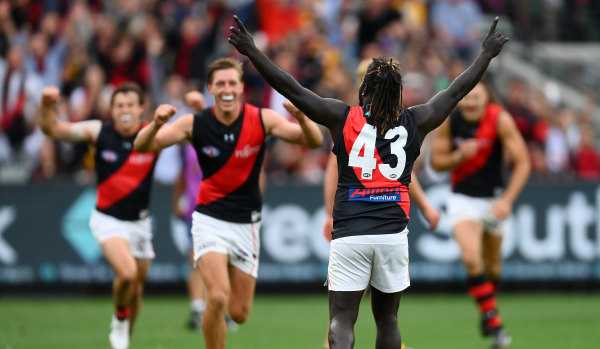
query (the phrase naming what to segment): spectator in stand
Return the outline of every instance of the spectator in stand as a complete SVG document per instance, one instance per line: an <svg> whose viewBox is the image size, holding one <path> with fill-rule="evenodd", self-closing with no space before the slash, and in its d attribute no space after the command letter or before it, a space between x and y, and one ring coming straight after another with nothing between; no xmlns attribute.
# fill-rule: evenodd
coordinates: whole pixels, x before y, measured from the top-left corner
<svg viewBox="0 0 600 349"><path fill-rule="evenodd" d="M589 180L600 180L600 153L594 139L591 125L587 125L581 128L581 143L579 149L575 152L574 159L574 167L575 171L579 177Z"/></svg>
<svg viewBox="0 0 600 349"><path fill-rule="evenodd" d="M363 8L359 15L358 43L361 50L369 44L385 38L392 39L404 39L405 33L405 29L402 23L402 18L398 10L394 8L391 0L366 0ZM386 45L392 44L392 40L384 40ZM389 52L395 54L398 52Z"/></svg>
<svg viewBox="0 0 600 349"><path fill-rule="evenodd" d="M440 0L432 2L431 9L431 23L435 39L444 47L454 49L463 60L469 61L476 51L479 43L479 25L483 19L478 5L472 0Z"/></svg>
<svg viewBox="0 0 600 349"><path fill-rule="evenodd" d="M562 113L558 113L553 116L552 124L548 131L545 144L546 164L550 173L556 175L561 175L566 173L570 168L570 155L567 137L567 129L570 121L565 117L566 115Z"/></svg>
<svg viewBox="0 0 600 349"><path fill-rule="evenodd" d="M24 58L24 69L28 74L37 75L42 82L43 86L60 86L61 82L61 69L67 47L67 41L62 37L48 37L54 33L35 32L29 39L29 49ZM58 20L58 15L54 14L44 16L45 23L47 23ZM48 24L47 27L54 27L56 24Z"/></svg>
<svg viewBox="0 0 600 349"><path fill-rule="evenodd" d="M507 87L506 104L506 111L512 116L519 131L527 143L533 140L533 130L535 122L535 119L528 107L529 100L530 96L528 87L525 81L517 77L512 77Z"/></svg>
<svg viewBox="0 0 600 349"><path fill-rule="evenodd" d="M21 163L30 168L34 169L38 165L40 148L44 138L42 133L35 126L35 111L42 86L41 81L31 74L27 74L23 68L23 50L19 45L14 45L9 48L5 59L0 57L0 164L8 164Z"/></svg>
<svg viewBox="0 0 600 349"><path fill-rule="evenodd" d="M256 5L259 21L259 29L267 35L268 40L271 45L277 45L283 42L287 34L300 30L301 12L300 7L292 0L256 0Z"/></svg>

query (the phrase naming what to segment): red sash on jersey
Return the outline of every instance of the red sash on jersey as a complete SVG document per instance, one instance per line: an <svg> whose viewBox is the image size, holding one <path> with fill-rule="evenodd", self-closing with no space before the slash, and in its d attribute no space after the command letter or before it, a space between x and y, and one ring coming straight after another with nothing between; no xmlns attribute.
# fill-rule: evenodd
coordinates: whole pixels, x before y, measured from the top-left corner
<svg viewBox="0 0 600 349"><path fill-rule="evenodd" d="M375 146L374 156L376 160L377 167L373 172L372 178L368 180L362 179L361 168L353 168L357 178L365 188L382 188L401 187L401 201L396 203L401 206L407 217L409 217L410 205L410 199L408 193L408 188L397 180L392 180L384 177L378 169L379 165L384 163L381 158L376 147ZM347 153L350 154L354 143L364 126L367 122L363 114L364 112L361 106L357 106L350 109L343 131L344 143ZM361 149L359 155L364 156L364 149Z"/></svg>
<svg viewBox="0 0 600 349"><path fill-rule="evenodd" d="M224 197L238 188L245 183L253 169L257 159L261 152L265 137L258 108L249 104L244 104L244 118L242 126L235 149L228 160L222 168L208 178L201 182L199 192L197 198L197 204L202 205L206 205Z"/></svg>
<svg viewBox="0 0 600 349"><path fill-rule="evenodd" d="M113 174L101 183L98 184L97 197L97 207L101 210L108 208L125 197L138 188L152 170L153 166L157 159L157 152L145 153L139 153L134 150L132 150L124 164ZM143 122L142 128L148 124Z"/></svg>
<svg viewBox="0 0 600 349"><path fill-rule="evenodd" d="M478 149L474 156L458 165L451 173L451 183L454 185L480 170L484 166L492 152L497 136L497 121L502 109L500 106L493 104L488 104L486 108L485 113L480 122L474 138L485 142L478 147Z"/></svg>
<svg viewBox="0 0 600 349"><path fill-rule="evenodd" d="M156 160L156 153L140 153L132 151L125 162L114 174L98 185L97 202L98 209L106 209L122 199L139 187L151 171Z"/></svg>

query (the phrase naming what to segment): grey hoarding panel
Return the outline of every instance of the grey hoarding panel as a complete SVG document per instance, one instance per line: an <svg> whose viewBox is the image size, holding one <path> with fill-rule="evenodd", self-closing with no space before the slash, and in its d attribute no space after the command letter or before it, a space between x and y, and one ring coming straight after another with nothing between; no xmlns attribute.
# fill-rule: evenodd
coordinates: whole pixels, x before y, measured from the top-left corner
<svg viewBox="0 0 600 349"><path fill-rule="evenodd" d="M0 187L0 285L54 284L67 283L110 283L112 273L89 230L88 219L95 200L95 190L71 185L37 185L18 187ZM528 185L515 205L502 249L505 281L600 281L600 185L587 183L578 183L567 185ZM297 186L273 187L267 188L262 224L259 284L290 282L318 284L325 280L329 245L321 235L324 215L321 186ZM410 273L412 281L454 281L464 278L464 271L459 260L459 249L451 237L445 210L445 200L450 192L447 186L427 187L427 194L432 203L442 209L442 219L436 232L425 229L425 221L414 204L411 210L410 235ZM171 191L169 187L156 186L152 195L152 207L154 230L154 246L158 257L153 261L148 278L149 283L181 283L187 274L187 254L189 243L185 225L171 217Z"/></svg>

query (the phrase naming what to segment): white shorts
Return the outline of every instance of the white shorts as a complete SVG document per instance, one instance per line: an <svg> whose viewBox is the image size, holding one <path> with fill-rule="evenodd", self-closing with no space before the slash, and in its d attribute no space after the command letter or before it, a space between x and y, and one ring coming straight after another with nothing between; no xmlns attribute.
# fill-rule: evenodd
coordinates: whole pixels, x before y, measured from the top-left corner
<svg viewBox="0 0 600 349"><path fill-rule="evenodd" d="M134 221L124 221L98 211L95 208L92 212L89 224L92 233L100 245L101 245L109 239L113 237L119 237L128 241L132 255L136 258L143 259L151 259L155 258L155 254L152 242L153 237L151 219L150 217Z"/></svg>
<svg viewBox="0 0 600 349"><path fill-rule="evenodd" d="M352 236L335 239L331 243L328 271L328 290L333 291L357 291L364 290L370 284L381 292L390 293L400 292L410 286L409 271L408 228L401 232L396 234L366 235Z"/></svg>
<svg viewBox="0 0 600 349"><path fill-rule="evenodd" d="M196 264L199 258L203 255L209 252L218 252L229 256L229 263L235 267L255 278L257 277L259 261L260 239L259 241L260 222L254 223L236 223L220 220L200 213L195 211L192 215L192 234L194 257L194 264Z"/></svg>
<svg viewBox="0 0 600 349"><path fill-rule="evenodd" d="M476 221L482 223L484 232L487 233L498 236L503 236L506 229L506 221L495 218L491 213L492 204L498 199L492 197L484 198L471 197L463 194L456 193L452 193L449 198L446 205L451 227L453 228L458 222L466 220Z"/></svg>

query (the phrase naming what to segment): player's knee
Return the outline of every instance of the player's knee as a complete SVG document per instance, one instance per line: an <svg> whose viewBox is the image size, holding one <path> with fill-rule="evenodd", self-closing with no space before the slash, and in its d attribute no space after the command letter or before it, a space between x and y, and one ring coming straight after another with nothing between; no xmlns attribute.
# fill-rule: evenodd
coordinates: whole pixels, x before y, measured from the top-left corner
<svg viewBox="0 0 600 349"><path fill-rule="evenodd" d="M235 309L231 309L229 313L230 316L233 321L239 324L240 324L244 323L247 319L249 315L250 311L249 307L241 307L243 308Z"/></svg>
<svg viewBox="0 0 600 349"><path fill-rule="evenodd" d="M343 343L352 343L354 335L353 334L353 327L349 322L332 319L330 322L328 337L328 339L331 348L336 348L339 344L343 346Z"/></svg>
<svg viewBox="0 0 600 349"><path fill-rule="evenodd" d="M121 268L117 271L117 278L123 283L134 283L137 279L137 269L134 265L129 267Z"/></svg>
<svg viewBox="0 0 600 349"><path fill-rule="evenodd" d="M209 292L207 295L207 300L208 306L210 306L220 311L222 310L224 312L227 307L228 297L227 293L223 291L212 291L214 292Z"/></svg>

